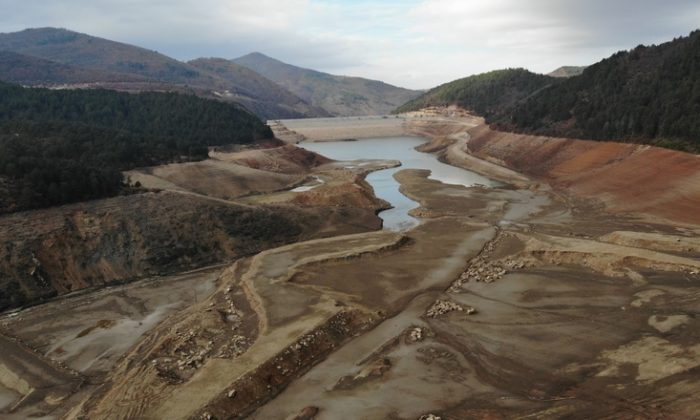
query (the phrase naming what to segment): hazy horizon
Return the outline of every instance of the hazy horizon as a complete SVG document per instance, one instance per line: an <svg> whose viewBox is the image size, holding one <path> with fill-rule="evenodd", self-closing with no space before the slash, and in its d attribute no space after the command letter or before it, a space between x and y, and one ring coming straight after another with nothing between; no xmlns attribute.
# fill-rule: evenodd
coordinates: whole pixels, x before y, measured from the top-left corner
<svg viewBox="0 0 700 420"><path fill-rule="evenodd" d="M294 65L336 74L369 78L408 88L424 89L476 73L508 67L523 67L539 73L547 73L561 66L591 64L618 51L632 48L639 44L656 44L684 35L697 28L700 17L700 3L684 0L667 2L622 0L615 2L595 0L584 3L571 1L537 0L525 4L512 0L497 0L489 2L446 0L371 1L325 0L291 0L282 2L270 0L181 0L144 2L135 0L66 0L49 4L35 0L24 1L0 0L5 12L0 18L0 32L13 32L32 27L59 27L151 49L184 61L201 57L235 58L253 52L258 52Z"/></svg>

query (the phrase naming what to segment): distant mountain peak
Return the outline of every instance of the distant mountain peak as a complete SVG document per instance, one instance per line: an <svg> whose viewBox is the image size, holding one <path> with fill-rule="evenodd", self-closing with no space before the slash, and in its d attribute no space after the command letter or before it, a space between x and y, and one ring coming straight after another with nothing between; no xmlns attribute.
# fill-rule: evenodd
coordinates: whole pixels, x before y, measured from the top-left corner
<svg viewBox="0 0 700 420"><path fill-rule="evenodd" d="M264 58L273 59L273 58L261 52L255 51L253 52L251 52L243 56L244 57L259 57ZM278 61L280 60L275 60Z"/></svg>

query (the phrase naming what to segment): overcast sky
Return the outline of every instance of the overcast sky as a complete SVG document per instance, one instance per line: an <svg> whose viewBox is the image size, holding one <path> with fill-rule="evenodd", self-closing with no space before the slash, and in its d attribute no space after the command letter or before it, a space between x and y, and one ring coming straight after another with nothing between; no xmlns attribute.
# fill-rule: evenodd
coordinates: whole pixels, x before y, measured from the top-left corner
<svg viewBox="0 0 700 420"><path fill-rule="evenodd" d="M639 44L661 43L700 27L700 0L325 0L0 0L0 32L11 32L30 27L55 26L142 46L184 60L205 56L233 58L255 50L293 64L338 74L368 77L411 88L426 88L475 73L506 67L525 67L536 72L548 72L562 65L585 65L599 60L621 49L629 49Z"/></svg>

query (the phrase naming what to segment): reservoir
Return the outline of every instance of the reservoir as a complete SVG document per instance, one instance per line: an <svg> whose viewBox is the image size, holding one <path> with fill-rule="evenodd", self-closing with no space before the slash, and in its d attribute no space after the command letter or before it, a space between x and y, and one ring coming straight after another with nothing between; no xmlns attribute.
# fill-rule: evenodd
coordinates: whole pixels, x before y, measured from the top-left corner
<svg viewBox="0 0 700 420"><path fill-rule="evenodd" d="M408 214L409 210L418 207L418 203L408 198L399 191L400 184L392 176L397 172L404 169L424 169L432 171L429 178L448 184L464 185L468 187L477 184L492 186L494 182L476 173L440 162L435 155L416 151L414 148L426 142L426 139L417 137L389 137L385 138L375 138L352 141L311 142L299 144L304 148L338 161L350 161L364 159L388 159L401 161L403 166L372 172L365 178L372 186L376 196L385 200L394 207L379 214L383 221L384 228L392 230L405 230L416 226L420 222ZM353 162L348 162L348 166L352 166Z"/></svg>

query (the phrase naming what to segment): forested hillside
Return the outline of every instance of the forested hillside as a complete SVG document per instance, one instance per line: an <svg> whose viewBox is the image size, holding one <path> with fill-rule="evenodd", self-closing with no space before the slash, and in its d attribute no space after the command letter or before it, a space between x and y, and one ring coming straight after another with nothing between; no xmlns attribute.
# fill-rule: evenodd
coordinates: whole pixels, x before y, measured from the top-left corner
<svg viewBox="0 0 700 420"><path fill-rule="evenodd" d="M0 81L25 85L41 85L74 84L104 82L142 82L148 80L142 77L81 68L44 59L7 51L0 51Z"/></svg>
<svg viewBox="0 0 700 420"><path fill-rule="evenodd" d="M622 51L587 68L579 75L566 78L556 78L532 73L522 69L501 70L460 79L435 88L418 98L398 108L397 112L413 111L428 106L459 105L486 118L487 122L502 130L561 137L646 143L685 151L700 152L700 30L658 46L640 46L630 51Z"/></svg>
<svg viewBox="0 0 700 420"><path fill-rule="evenodd" d="M696 31L687 36L656 46L640 46L630 51L620 52L587 68L580 76L573 77L551 86L519 104L512 110L511 115L496 122L499 127L506 129L558 136L605 140L609 139L646 142L689 151L700 152L700 31Z"/></svg>
<svg viewBox="0 0 700 420"><path fill-rule="evenodd" d="M269 127L238 106L175 93L153 93L129 94L103 90L63 90L32 89L0 83L0 212L54 205L117 194L122 187L122 170L174 161L197 160L207 158L207 146L251 142L257 139L272 137Z"/></svg>
<svg viewBox="0 0 700 420"><path fill-rule="evenodd" d="M58 28L35 28L17 32L0 34L0 50L10 51L81 68L115 73L136 75L153 80L176 83L184 83L194 86L207 86L214 83L211 77L203 74L193 67L157 52L135 46Z"/></svg>
<svg viewBox="0 0 700 420"><path fill-rule="evenodd" d="M524 69L504 69L472 76L450 82L437 87L398 108L395 112L405 112L418 110L425 107L438 106L457 105L483 116L491 118L509 111L512 106L550 83L557 82L554 78L530 72Z"/></svg>

